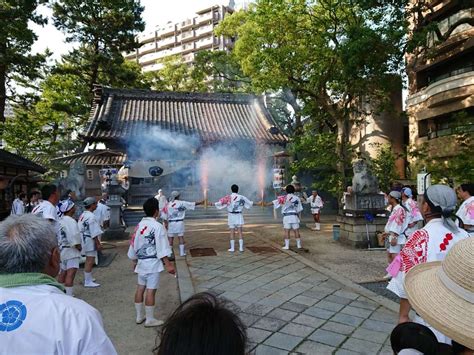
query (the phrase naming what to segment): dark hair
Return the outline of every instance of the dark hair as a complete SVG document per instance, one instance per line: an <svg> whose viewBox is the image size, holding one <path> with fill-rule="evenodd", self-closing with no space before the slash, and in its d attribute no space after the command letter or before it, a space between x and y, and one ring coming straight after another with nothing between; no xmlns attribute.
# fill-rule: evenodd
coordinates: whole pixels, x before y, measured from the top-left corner
<svg viewBox="0 0 474 355"><path fill-rule="evenodd" d="M238 185L234 184L231 186L231 191L234 193L238 193L239 189Z"/></svg>
<svg viewBox="0 0 474 355"><path fill-rule="evenodd" d="M460 187L463 191L468 192L470 196L474 196L474 184L472 183L467 183L465 184L461 184Z"/></svg>
<svg viewBox="0 0 474 355"><path fill-rule="evenodd" d="M456 355L458 354L462 354L464 351L469 350L468 347L465 346L453 340L452 341L452 353Z"/></svg>
<svg viewBox="0 0 474 355"><path fill-rule="evenodd" d="M412 322L406 322L398 325L393 329L390 338L392 350L397 353L404 349L414 349L428 355L435 355L438 351L438 342L434 333L427 326Z"/></svg>
<svg viewBox="0 0 474 355"><path fill-rule="evenodd" d="M22 192L18 194L18 198L21 199L25 198L26 197L26 193Z"/></svg>
<svg viewBox="0 0 474 355"><path fill-rule="evenodd" d="M38 195L41 193L38 191L34 191L30 193L29 197L30 199L34 197L32 196Z"/></svg>
<svg viewBox="0 0 474 355"><path fill-rule="evenodd" d="M160 344L153 350L156 355L179 355L183 354L204 355L245 355L247 339L245 326L238 316L227 306L228 302L209 293L198 293L180 305L166 321L160 335Z"/></svg>
<svg viewBox="0 0 474 355"><path fill-rule="evenodd" d="M57 186L53 184L49 184L42 187L41 190L42 199L45 200L49 200L50 196L56 192L57 190Z"/></svg>
<svg viewBox="0 0 474 355"><path fill-rule="evenodd" d="M290 184L291 185L287 185L285 189L285 191L289 194L291 194L295 192L295 188L294 186Z"/></svg>
<svg viewBox="0 0 474 355"><path fill-rule="evenodd" d="M147 199L143 205L143 209L147 217L153 217L158 209L159 209L159 203L157 199L153 197L148 199Z"/></svg>

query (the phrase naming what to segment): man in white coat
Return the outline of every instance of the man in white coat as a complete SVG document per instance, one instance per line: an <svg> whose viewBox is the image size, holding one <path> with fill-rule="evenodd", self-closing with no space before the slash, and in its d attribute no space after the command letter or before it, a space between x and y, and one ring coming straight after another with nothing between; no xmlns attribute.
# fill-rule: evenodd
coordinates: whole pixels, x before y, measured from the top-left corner
<svg viewBox="0 0 474 355"><path fill-rule="evenodd" d="M0 354L56 354L60 355L77 354L117 354L104 329L100 313L84 301L65 295L63 286L54 279L59 271L60 258L54 226L46 220L30 214L20 216L11 216L0 224Z"/></svg>
<svg viewBox="0 0 474 355"><path fill-rule="evenodd" d="M239 235L239 251L243 252L244 250L243 229L244 221L242 212L244 208L249 209L253 206L253 202L244 196L238 194L239 189L238 185L233 184L231 188L232 193L222 198L217 202L215 204L216 208L220 209L227 208L228 214L228 224L230 232L230 249L227 250L230 252L235 252L235 241L234 239L235 231L237 231Z"/></svg>
<svg viewBox="0 0 474 355"><path fill-rule="evenodd" d="M11 215L22 215L26 212L25 211L27 200L27 196L24 192L20 192L15 200L13 201L11 211Z"/></svg>
<svg viewBox="0 0 474 355"><path fill-rule="evenodd" d="M457 190L457 194L463 201L461 205L455 215L462 221L462 228L466 230L470 235L470 236L474 236L474 184L461 184Z"/></svg>
<svg viewBox="0 0 474 355"><path fill-rule="evenodd" d="M310 204L311 211L315 223L315 227L311 229L318 231L320 230L320 210L323 208L324 204L322 199L318 194L317 190L313 190L311 195L306 201L307 204Z"/></svg>

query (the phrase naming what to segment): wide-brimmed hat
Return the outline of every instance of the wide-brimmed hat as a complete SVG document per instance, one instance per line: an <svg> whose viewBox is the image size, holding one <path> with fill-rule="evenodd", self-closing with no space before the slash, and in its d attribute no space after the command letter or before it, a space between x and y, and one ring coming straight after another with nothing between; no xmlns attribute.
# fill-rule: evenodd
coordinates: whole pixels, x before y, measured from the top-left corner
<svg viewBox="0 0 474 355"><path fill-rule="evenodd" d="M405 280L405 289L411 305L426 322L439 331L459 343L474 350L474 238L467 238L454 245L443 261L424 263L416 266L407 273Z"/></svg>

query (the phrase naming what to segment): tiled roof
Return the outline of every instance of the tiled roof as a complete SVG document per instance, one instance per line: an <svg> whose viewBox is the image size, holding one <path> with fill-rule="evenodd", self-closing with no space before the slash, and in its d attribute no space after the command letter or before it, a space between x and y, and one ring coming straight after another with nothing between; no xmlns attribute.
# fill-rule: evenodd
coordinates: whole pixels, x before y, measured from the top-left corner
<svg viewBox="0 0 474 355"><path fill-rule="evenodd" d="M83 137L88 141L99 141L123 139L139 136L153 128L157 128L187 135L196 135L206 142L220 141L230 139L251 139L263 143L269 143L282 144L287 142L287 137L276 128L276 123L264 105L262 99L254 95L244 94L158 92L147 90L125 89L114 89L97 86L95 90L95 100L91 114L90 124Z"/></svg>
<svg viewBox="0 0 474 355"><path fill-rule="evenodd" d="M79 161L83 162L87 166L122 166L126 159L126 154L121 152L106 150L98 150L96 151L92 151L80 153L75 154L64 157L53 159L54 162L56 162L67 165L73 164L74 162Z"/></svg>
<svg viewBox="0 0 474 355"><path fill-rule="evenodd" d="M30 160L13 153L7 151L0 148L0 166L9 166L17 168L25 169L33 171L40 173L44 173L48 170L38 164L37 164Z"/></svg>

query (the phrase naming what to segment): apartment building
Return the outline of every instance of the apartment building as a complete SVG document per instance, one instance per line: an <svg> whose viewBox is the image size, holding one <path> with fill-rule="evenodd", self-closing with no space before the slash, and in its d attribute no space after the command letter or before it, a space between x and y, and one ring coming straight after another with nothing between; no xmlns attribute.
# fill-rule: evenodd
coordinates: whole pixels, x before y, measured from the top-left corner
<svg viewBox="0 0 474 355"><path fill-rule="evenodd" d="M155 30L151 32L139 35L138 40L142 46L134 52L126 54L125 58L131 60L136 60L140 65L144 72L156 71L162 68L162 64L156 61L171 55L181 55L184 61L189 64L193 63L196 53L201 50L226 50L231 48L233 43L232 39L225 38L222 36L215 36L213 32L218 23L223 20L226 14L234 12L231 6L220 5L214 5L196 12L195 16L176 23L169 22L161 26L157 26Z"/></svg>
<svg viewBox="0 0 474 355"><path fill-rule="evenodd" d="M407 55L407 68L409 79L409 94L407 102L407 110L409 117L410 145L417 148L425 146L429 159L441 162L447 161L449 157L455 155L459 148L454 135L458 133L465 133L474 134L474 29L472 22L474 11L473 1L457 0L433 0L429 1L431 9L426 11L420 25L414 27L415 31L422 27L430 29L427 36L427 47L421 50L419 55ZM460 123L459 119L460 114L466 118Z"/></svg>

